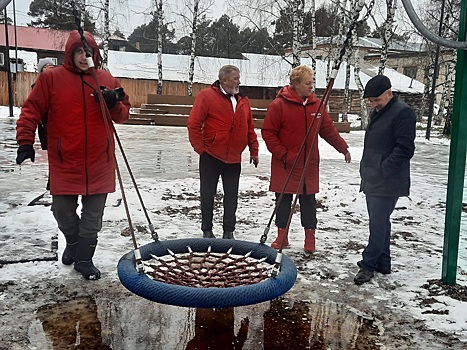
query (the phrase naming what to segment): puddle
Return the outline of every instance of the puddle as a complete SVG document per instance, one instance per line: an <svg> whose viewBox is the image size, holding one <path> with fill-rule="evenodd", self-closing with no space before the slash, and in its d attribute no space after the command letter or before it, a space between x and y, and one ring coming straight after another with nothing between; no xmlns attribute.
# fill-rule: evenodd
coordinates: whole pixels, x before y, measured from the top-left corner
<svg viewBox="0 0 467 350"><path fill-rule="evenodd" d="M295 301L283 298L249 306L223 309L192 309L159 304L135 296L123 297L80 298L60 303L41 306L37 312L47 344L37 347L43 349L86 349L143 350L164 349L197 350L212 349L218 350L259 349L273 350L302 349L362 350L381 349L377 344L379 331L372 321L358 316L344 306L329 302Z"/></svg>
<svg viewBox="0 0 467 350"><path fill-rule="evenodd" d="M101 324L98 318L96 304L92 298L80 298L66 302L46 305L39 308L37 312L37 317L42 323L43 329L48 339L52 344L52 349L96 349L108 350L112 348L103 343L101 336Z"/></svg>

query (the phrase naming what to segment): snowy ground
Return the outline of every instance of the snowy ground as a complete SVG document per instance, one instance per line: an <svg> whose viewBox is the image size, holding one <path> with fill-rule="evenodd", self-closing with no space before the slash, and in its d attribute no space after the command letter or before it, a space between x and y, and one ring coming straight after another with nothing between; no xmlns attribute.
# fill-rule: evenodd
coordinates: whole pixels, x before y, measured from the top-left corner
<svg viewBox="0 0 467 350"><path fill-rule="evenodd" d="M294 217L290 230L291 249L284 251L296 263L299 273L295 286L280 299L286 309L303 302L320 305L333 305L342 318L348 312L371 323L376 330L372 336L372 347L362 347L366 340L353 335L340 335L341 342L333 343L332 334L327 334L324 349L467 349L467 277L467 238L462 228L456 288L440 285L449 147L449 142L432 133L432 141L426 141L422 130L417 137L415 156L412 163L412 187L410 199L401 198L393 215L393 232L392 239L393 271L391 275L377 274L371 282L358 287L352 281L358 269L356 264L368 239L368 222L364 197L359 191L358 166L362 151L363 131L354 131L342 135L349 143L353 161L346 165L344 158L321 139L321 190L317 197L319 204L316 254L308 255L303 252L303 235L298 215ZM96 300L102 338L108 349L185 349L195 333L195 310L157 304L132 295L119 283L116 267L119 258L132 249L131 239L126 235L128 223L119 191L109 196L95 261L103 274L102 279L96 282L85 281L72 268L55 261L20 262L39 256L45 259L53 257L50 248L51 237L58 235L58 257L63 250L64 242L47 205L26 206L30 201L43 192L47 177L46 153L37 149L35 164L27 163L20 167L14 164L16 152L14 117L9 120L7 107L0 108L0 178L0 260L5 262L0 270L0 349L62 349L47 338L46 324L41 317L44 307L83 297L90 297ZM199 209L198 158L189 145L185 128L124 125L117 127L127 157L151 219L161 240L200 236L199 223ZM270 156L260 136L260 166L256 169L245 161L242 170L236 239L258 242L273 210L273 196L268 190ZM244 349L268 349L263 331L267 310L278 303L274 301L235 309L235 330L240 329L245 317L249 319L248 335L243 345ZM125 190L139 246L151 242L146 220L122 161L120 161ZM324 306L314 313L310 308L306 317L319 319L328 326L334 321L322 311L332 309ZM220 204L216 210L215 234L221 234L220 216L222 212ZM275 231L271 230L268 244L274 239Z"/></svg>

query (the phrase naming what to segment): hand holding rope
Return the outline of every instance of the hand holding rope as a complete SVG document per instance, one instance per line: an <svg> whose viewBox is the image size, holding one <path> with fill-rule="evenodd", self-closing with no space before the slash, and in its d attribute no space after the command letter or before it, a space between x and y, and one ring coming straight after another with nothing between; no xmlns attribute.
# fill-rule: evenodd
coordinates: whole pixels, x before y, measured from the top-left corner
<svg viewBox="0 0 467 350"><path fill-rule="evenodd" d="M367 19L374 4L374 0L371 2L365 15L361 20L357 20L365 4L364 0L360 0L356 5L353 18L348 30L345 40L337 58L334 63L328 84L318 107L316 115L308 129L298 154L294 162L281 192L276 202L276 205L262 236L260 242L265 243L270 226L284 193L289 181L296 166L299 157L304 151L306 142L312 130L315 129L312 140L311 147L312 148L317 139L322 121L322 114L328 102L331 91L347 49L351 44L352 34L356 27L362 23ZM285 233L282 237L275 264L271 274L273 277L278 274L282 256L282 251L285 240L287 236L291 221L297 202L299 195L296 193L285 230ZM311 152L309 152L306 158L304 169L301 176L298 188L303 187L306 173L311 157Z"/></svg>
<svg viewBox="0 0 467 350"><path fill-rule="evenodd" d="M100 88L96 88L95 93L100 104L101 111L107 134L108 144L110 144L112 131L118 144L127 168L141 204L150 228L152 237L156 241L158 240L158 236L155 231L143 202L142 198L127 159L119 137L114 126L110 113L105 102L105 99ZM120 188L129 226L129 228L132 239L138 272L143 273L143 265L141 260L141 256L135 236L135 233L129 212L128 203L123 186L123 182L116 157L115 160L116 171ZM73 9L73 14L77 28L79 34L86 54L86 60L90 70L91 75L97 87L100 87L91 51L87 43L82 26L81 27L80 14L76 9L76 5L74 1L70 1Z"/></svg>

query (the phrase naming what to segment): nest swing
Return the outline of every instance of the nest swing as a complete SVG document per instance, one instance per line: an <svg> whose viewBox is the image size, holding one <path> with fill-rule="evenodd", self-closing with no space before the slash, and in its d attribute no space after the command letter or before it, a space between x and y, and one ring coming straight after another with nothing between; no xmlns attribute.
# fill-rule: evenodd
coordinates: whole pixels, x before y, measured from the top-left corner
<svg viewBox="0 0 467 350"><path fill-rule="evenodd" d="M293 212L292 208L285 234L278 251L264 244L273 218L275 214L278 202L259 243L236 240L194 238L160 241L149 218L119 138L105 104L102 94L98 91L103 116L109 139L113 131L150 228L154 242L138 247L136 241L118 165L115 158L117 174L133 242L134 249L124 255L119 261L117 267L119 279L126 288L135 294L152 301L177 306L204 308L222 308L248 305L274 299L284 294L294 285L297 275L297 270L292 260L281 253ZM306 140L312 129L316 130L312 140L316 140L321 122L321 114L327 104L332 87L354 27L363 20L357 22L358 14L363 6L363 1L360 1L352 23L339 56L335 63L326 90L319 106L317 115L307 131ZM76 11L74 11L75 18L87 56L92 76L99 87L97 76ZM309 152L301 179L303 183L311 152ZM300 153L306 147L304 140ZM296 206L297 195L292 206ZM282 199L283 191L277 202ZM294 169L294 164L288 178Z"/></svg>

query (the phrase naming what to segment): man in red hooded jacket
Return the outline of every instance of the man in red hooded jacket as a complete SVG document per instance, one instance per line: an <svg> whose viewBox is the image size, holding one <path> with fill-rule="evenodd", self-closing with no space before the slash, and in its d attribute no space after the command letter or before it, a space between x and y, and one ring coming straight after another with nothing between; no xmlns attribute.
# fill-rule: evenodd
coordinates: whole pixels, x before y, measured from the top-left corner
<svg viewBox="0 0 467 350"><path fill-rule="evenodd" d="M100 272L94 265L92 260L97 244L97 236L102 227L102 220L107 194L115 191L115 147L111 125L105 122L99 102L95 95L98 89L104 89L104 98L113 122L122 123L129 118L130 105L128 96L121 90L113 90L121 87L118 81L109 73L100 69L96 70L98 85L92 75L88 62L96 67L100 67L101 59L98 45L90 33L83 32L88 48L88 58L79 33L75 30L70 33L65 49L65 60L62 66L43 72L39 77L34 88L23 105L17 124L17 141L19 145L16 162L20 164L27 158L34 162L35 152L33 147L36 128L44 114L48 111L48 129L47 133L50 182L50 192L52 196L52 211L59 228L65 236L67 244L62 256L62 262L66 265L74 264L74 269L79 272L87 279L100 279ZM76 213L79 195L82 203L81 217Z"/></svg>
<svg viewBox="0 0 467 350"><path fill-rule="evenodd" d="M248 146L250 153L250 162L257 166L259 162L258 153L259 146L248 98L239 92L240 74L238 67L226 65L219 70L218 80L209 87L199 92L196 98L187 123L190 143L199 155L200 189L202 221L201 227L204 238L216 238L212 232L213 224L213 207L219 176L222 179L224 194L223 239L233 239L236 222L236 214L242 151Z"/></svg>
<svg viewBox="0 0 467 350"><path fill-rule="evenodd" d="M317 135L321 136L339 152L343 154L346 162L351 162L351 156L348 150L348 146L335 127L333 122L325 109L319 117L317 114L320 101L313 92L314 80L314 73L311 68L304 64L293 69L290 76L290 84L282 88L273 102L269 106L262 129L262 136L268 149L272 154L271 167L270 190L276 193L276 200L283 194L281 201L277 203L276 218L275 222L278 229L278 236L271 246L275 248L288 245L287 232L287 224L290 213L293 194L299 194L301 217L301 223L305 230L305 236L304 251L311 253L315 252L316 206L315 195L319 189L319 153ZM300 187L301 177L305 170L305 161L310 156L304 176L304 182ZM309 127L312 126L311 132L306 136ZM305 145L301 153L300 151L303 143ZM318 117L322 119L320 124Z"/></svg>

